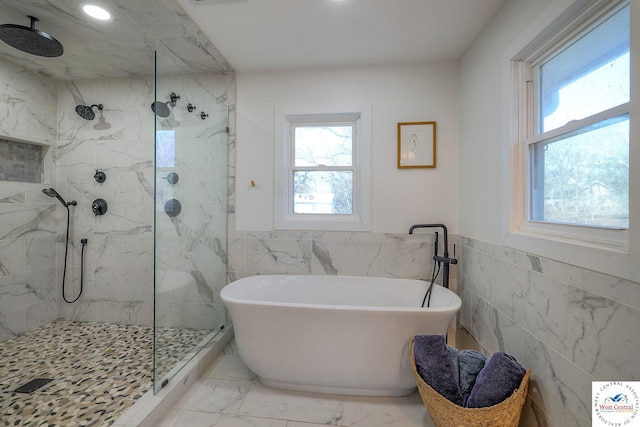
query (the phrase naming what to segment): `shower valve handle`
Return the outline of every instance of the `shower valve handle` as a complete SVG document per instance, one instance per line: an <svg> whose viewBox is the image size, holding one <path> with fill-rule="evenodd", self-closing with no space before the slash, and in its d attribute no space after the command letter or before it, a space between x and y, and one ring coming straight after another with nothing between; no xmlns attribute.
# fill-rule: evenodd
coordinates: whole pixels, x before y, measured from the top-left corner
<svg viewBox="0 0 640 427"><path fill-rule="evenodd" d="M95 216L102 215L104 215L107 211L108 207L107 202L103 199L99 198L99 199L94 200L92 204L92 210Z"/></svg>

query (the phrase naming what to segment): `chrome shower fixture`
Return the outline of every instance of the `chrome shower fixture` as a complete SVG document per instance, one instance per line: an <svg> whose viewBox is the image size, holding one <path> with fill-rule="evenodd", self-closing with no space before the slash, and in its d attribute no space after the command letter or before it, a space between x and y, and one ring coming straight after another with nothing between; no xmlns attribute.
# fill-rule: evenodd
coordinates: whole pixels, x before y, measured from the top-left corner
<svg viewBox="0 0 640 427"><path fill-rule="evenodd" d="M95 113L92 108L96 107L99 111L102 111L104 107L103 108L103 104L94 104L90 106L82 105L77 105L75 108L76 113L82 118L86 120L93 120L95 117Z"/></svg>
<svg viewBox="0 0 640 427"><path fill-rule="evenodd" d="M200 118L203 120L205 120L208 116L209 118L209 114L206 113L202 111L200 114Z"/></svg>
<svg viewBox="0 0 640 427"><path fill-rule="evenodd" d="M63 53L63 47L61 43L49 34L35 28L35 23L39 21L37 17L26 15L31 21L30 27L13 24L6 24L0 25L0 39L12 47L26 53L43 57L60 57Z"/></svg>
<svg viewBox="0 0 640 427"><path fill-rule="evenodd" d="M187 109L189 113L191 113L195 111L197 107L196 106L191 104L192 103L188 103L187 105Z"/></svg>
<svg viewBox="0 0 640 427"><path fill-rule="evenodd" d="M174 92L169 93L169 101L165 102L156 101L151 104L151 108L154 113L160 117L166 118L170 115L171 111L168 106L175 107L178 99L181 97Z"/></svg>

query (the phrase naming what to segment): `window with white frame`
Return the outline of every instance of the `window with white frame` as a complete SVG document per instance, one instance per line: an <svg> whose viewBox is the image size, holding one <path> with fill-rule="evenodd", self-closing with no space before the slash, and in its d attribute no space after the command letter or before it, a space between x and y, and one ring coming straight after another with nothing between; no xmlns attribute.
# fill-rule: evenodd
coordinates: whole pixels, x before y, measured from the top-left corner
<svg viewBox="0 0 640 427"><path fill-rule="evenodd" d="M630 7L628 1L602 2L606 7L568 26L561 40L547 43L519 62L522 89L520 103L520 137L522 146L525 195L523 225L554 233L580 225L582 230L566 232L574 236L623 231L629 228L629 164L630 88Z"/></svg>
<svg viewBox="0 0 640 427"><path fill-rule="evenodd" d="M370 226L370 142L368 112L361 109L340 111L333 107L330 112L300 113L300 109L294 108L295 113L279 111L276 115L276 177L275 228L299 230L368 230Z"/></svg>

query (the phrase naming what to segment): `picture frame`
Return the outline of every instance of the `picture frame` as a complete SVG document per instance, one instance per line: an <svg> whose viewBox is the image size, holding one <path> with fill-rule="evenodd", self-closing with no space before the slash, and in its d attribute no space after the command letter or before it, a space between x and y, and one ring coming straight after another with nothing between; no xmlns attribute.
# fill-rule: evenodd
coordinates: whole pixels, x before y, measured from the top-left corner
<svg viewBox="0 0 640 427"><path fill-rule="evenodd" d="M424 168L436 168L436 121L427 121L425 122L404 122L398 123L398 163L397 165L398 169Z"/></svg>

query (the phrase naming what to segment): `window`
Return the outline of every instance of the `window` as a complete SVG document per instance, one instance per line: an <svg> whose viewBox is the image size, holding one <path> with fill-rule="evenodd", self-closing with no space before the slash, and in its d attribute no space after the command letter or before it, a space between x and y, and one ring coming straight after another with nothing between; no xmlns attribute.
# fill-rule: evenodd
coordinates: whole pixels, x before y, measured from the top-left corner
<svg viewBox="0 0 640 427"><path fill-rule="evenodd" d="M277 135L283 139L276 142L277 149L276 168L276 199L275 229L342 230L369 230L370 223L370 143L368 110L363 108L346 110L331 107L329 112L299 113L300 109L293 109L296 113L279 112L276 116Z"/></svg>
<svg viewBox="0 0 640 427"><path fill-rule="evenodd" d="M523 61L522 66L528 69L523 107L526 126L522 133L527 159L527 174L526 221L575 225L625 230L629 228L629 163L630 81L630 8L627 1L620 5L594 18L573 36L549 49Z"/></svg>

